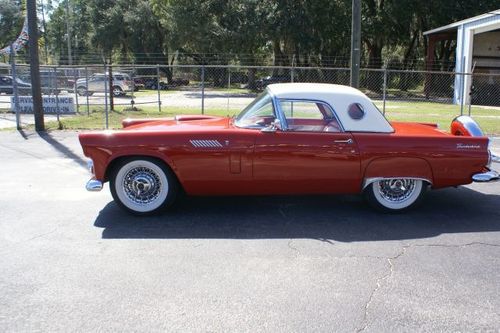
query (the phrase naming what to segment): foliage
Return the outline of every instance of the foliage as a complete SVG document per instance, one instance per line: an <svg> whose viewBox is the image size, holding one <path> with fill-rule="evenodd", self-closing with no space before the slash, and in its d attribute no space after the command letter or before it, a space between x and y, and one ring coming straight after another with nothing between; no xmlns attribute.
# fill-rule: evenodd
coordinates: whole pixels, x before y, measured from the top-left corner
<svg viewBox="0 0 500 333"><path fill-rule="evenodd" d="M176 59L176 54L183 56L182 61L198 64L224 64L231 63L249 65L268 63L270 59L276 65L319 66L344 66L348 64L350 55L351 15L352 0L198 0L52 0L55 4L47 25L47 40L52 54L59 61L65 61L66 46L65 39L67 21L72 31L72 45L77 63L102 61L168 64ZM413 59L423 59L426 49L426 41L422 33L427 30L497 9L497 0L480 0L473 2L466 0L449 1L443 0L422 2L415 0L362 0L362 21L363 61L367 67L380 68L384 63L412 70L417 64ZM437 49L438 59L449 60L453 58L453 43L448 43ZM70 2L71 13L68 17L65 10L66 1ZM15 3L16 1L0 0L0 3ZM4 5L0 11L8 11ZM163 69L169 77L166 65Z"/></svg>
<svg viewBox="0 0 500 333"><path fill-rule="evenodd" d="M18 36L21 31L24 19L21 9L21 1L15 0L0 0L0 48L2 48L13 42Z"/></svg>

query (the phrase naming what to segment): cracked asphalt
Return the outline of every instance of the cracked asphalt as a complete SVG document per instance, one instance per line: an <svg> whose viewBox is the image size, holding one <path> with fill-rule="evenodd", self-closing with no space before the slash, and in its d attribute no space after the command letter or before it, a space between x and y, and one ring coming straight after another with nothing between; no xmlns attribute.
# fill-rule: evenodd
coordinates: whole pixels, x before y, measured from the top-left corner
<svg viewBox="0 0 500 333"><path fill-rule="evenodd" d="M172 212L157 217L137 218L120 211L113 202L107 187L100 193L87 193L84 188L88 175L75 132L54 132L43 135L0 131L1 181L0 194L0 332L175 331L233 331L300 332L475 331L498 332L500 327L500 183L471 185L429 192L421 208L405 214L387 215L374 212L357 196L184 198ZM500 140L495 139L492 147L500 155Z"/></svg>

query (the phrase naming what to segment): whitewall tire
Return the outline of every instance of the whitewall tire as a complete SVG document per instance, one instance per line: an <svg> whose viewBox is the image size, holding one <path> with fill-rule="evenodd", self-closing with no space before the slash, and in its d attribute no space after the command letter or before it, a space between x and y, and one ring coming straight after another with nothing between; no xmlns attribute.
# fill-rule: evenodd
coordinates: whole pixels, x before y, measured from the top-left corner
<svg viewBox="0 0 500 333"><path fill-rule="evenodd" d="M387 212L398 212L410 209L416 206L422 199L427 187L427 183L423 180L410 178L392 178L388 179L378 180L368 185L364 191L365 197L370 204L376 209Z"/></svg>
<svg viewBox="0 0 500 333"><path fill-rule="evenodd" d="M115 201L123 208L128 211L137 215L147 215L156 213L163 210L171 205L175 199L178 188L177 182L175 177L168 167L163 163L154 159L145 157L141 158L129 159L122 161L114 168L110 178L110 190Z"/></svg>

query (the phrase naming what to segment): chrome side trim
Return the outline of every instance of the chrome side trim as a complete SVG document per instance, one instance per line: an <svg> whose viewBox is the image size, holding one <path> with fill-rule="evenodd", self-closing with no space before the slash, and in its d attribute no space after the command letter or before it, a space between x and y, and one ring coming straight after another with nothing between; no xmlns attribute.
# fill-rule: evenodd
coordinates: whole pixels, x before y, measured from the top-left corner
<svg viewBox="0 0 500 333"><path fill-rule="evenodd" d="M87 191L96 192L101 191L103 187L103 183L101 181L97 180L94 178L93 178L89 180L86 185L86 189Z"/></svg>
<svg viewBox="0 0 500 333"><path fill-rule="evenodd" d="M421 180L427 182L431 185L432 185L432 181L428 179L415 177L410 177L402 176L400 177L376 177L366 178L363 183L362 190L363 190L369 185L375 182L383 180L398 179L404 179Z"/></svg>
<svg viewBox="0 0 500 333"><path fill-rule="evenodd" d="M499 173L493 170L490 170L490 171L482 173L475 174L472 176L472 180L475 182L485 182L496 181L500 180L500 178Z"/></svg>

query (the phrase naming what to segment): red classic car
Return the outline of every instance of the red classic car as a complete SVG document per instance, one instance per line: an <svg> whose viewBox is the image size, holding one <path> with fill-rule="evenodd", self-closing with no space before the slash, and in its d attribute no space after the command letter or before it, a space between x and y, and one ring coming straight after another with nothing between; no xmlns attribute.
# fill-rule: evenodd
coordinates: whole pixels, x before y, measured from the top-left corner
<svg viewBox="0 0 500 333"><path fill-rule="evenodd" d="M489 139L483 135L477 124L467 116L459 116L452 122L451 133L440 130L435 124L417 123L389 122L366 95L351 87L326 84L272 84L235 118L198 115L177 116L169 119L128 119L123 122L123 130L82 133L79 137L85 155L91 158L90 167L93 177L86 185L89 191L101 190L104 182L109 181L113 198L122 208L139 215L158 212L172 205L179 190L191 195L249 195L363 193L368 202L378 209L389 211L404 211L419 202L427 188L440 188L465 184L475 181L484 182L498 180L499 174L489 168L494 157L488 149Z"/></svg>

